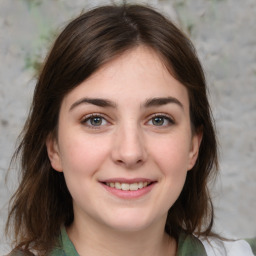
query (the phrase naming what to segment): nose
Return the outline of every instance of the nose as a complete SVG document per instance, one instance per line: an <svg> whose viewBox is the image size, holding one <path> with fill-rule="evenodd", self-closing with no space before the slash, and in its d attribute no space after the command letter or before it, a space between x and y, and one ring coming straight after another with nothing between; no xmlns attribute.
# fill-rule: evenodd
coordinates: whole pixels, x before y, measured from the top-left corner
<svg viewBox="0 0 256 256"><path fill-rule="evenodd" d="M112 158L115 163L124 167L128 169L134 169L140 166L146 161L147 155L146 147L144 138L142 133L138 128L129 126L131 127L127 127L119 128L114 140L112 152Z"/></svg>

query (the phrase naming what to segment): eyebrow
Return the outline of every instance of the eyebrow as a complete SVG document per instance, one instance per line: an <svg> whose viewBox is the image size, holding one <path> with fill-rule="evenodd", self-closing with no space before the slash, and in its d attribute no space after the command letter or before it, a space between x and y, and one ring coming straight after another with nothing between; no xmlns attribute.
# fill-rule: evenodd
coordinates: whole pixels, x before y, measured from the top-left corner
<svg viewBox="0 0 256 256"><path fill-rule="evenodd" d="M95 98L83 98L77 101L72 104L69 110L71 111L73 109L78 106L82 104L90 104L95 105L101 107L107 107L116 108L116 104L115 103L105 99Z"/></svg>
<svg viewBox="0 0 256 256"><path fill-rule="evenodd" d="M171 103L177 104L179 106L183 109L184 109L184 107L182 103L176 98L172 97L161 97L159 98L151 98L147 100L146 101L144 105L143 106L147 108L147 107L160 106L165 105Z"/></svg>
<svg viewBox="0 0 256 256"><path fill-rule="evenodd" d="M83 98L73 103L70 108L69 111L73 110L76 107L82 104L90 104L95 105L101 107L106 107L115 108L117 107L116 103L106 99L96 98ZM172 97L160 97L156 98L153 98L147 99L145 103L141 106L147 108L156 106L160 106L172 103L176 104L182 108L183 110L184 108L184 107L182 103L176 98Z"/></svg>

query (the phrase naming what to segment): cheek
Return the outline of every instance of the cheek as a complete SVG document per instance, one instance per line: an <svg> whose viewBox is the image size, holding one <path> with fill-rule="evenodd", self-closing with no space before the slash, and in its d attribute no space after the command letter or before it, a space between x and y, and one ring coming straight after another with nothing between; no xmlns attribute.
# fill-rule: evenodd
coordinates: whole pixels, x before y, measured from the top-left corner
<svg viewBox="0 0 256 256"><path fill-rule="evenodd" d="M88 136L74 136L72 137L66 137L65 141L62 143L61 147L62 151L61 152L61 156L64 173L68 173L72 172L72 175L93 175L97 170L106 157L108 153L108 143L102 143L102 140L92 139Z"/></svg>
<svg viewBox="0 0 256 256"><path fill-rule="evenodd" d="M95 175L102 165L106 158L108 148L106 144L101 143L97 140L90 140L90 138L83 138L80 136L70 138L66 137L65 141L62 141L61 148L61 157L64 175L67 186L70 193L75 202L81 202L85 199L89 201L90 199L89 192L92 191L94 182L91 182L97 180Z"/></svg>
<svg viewBox="0 0 256 256"><path fill-rule="evenodd" d="M151 143L151 145L153 145L150 149L151 154L153 155L154 161L158 164L156 165L161 166L161 170L164 172L168 173L172 172L175 175L182 175L182 173L187 172L187 170L189 159L189 152L190 146L189 139L185 138L185 136L179 136L181 137L175 136L170 136L166 138L163 138L156 143Z"/></svg>
<svg viewBox="0 0 256 256"><path fill-rule="evenodd" d="M167 212L172 206L175 202L179 196L184 186L187 174L187 167L189 150L189 146L187 142L181 143L181 140L178 140L176 136L176 139L172 138L161 141L156 146L151 148L151 153L153 157L155 164L161 172L161 186L162 188L159 193L161 193L157 196L157 200L155 203L157 206L157 203L161 204L160 208L162 208L164 212ZM160 198L164 199L161 201L158 199Z"/></svg>

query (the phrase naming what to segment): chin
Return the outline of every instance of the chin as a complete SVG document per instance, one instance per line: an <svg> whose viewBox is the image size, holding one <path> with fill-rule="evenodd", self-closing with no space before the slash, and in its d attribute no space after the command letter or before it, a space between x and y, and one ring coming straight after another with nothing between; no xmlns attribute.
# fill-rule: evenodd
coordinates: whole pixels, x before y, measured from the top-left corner
<svg viewBox="0 0 256 256"><path fill-rule="evenodd" d="M105 223L110 227L108 228L110 228L119 232L132 233L136 232L140 232L148 229L152 226L154 226L154 222L157 220L154 221L154 218L146 218L146 216L141 216L138 214L134 216L127 216L127 218L124 216L117 218L117 217Z"/></svg>

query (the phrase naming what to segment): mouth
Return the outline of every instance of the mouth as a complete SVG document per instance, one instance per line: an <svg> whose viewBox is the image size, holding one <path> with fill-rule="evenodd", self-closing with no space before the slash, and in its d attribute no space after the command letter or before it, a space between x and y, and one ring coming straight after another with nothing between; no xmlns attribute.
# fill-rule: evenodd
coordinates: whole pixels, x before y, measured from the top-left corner
<svg viewBox="0 0 256 256"><path fill-rule="evenodd" d="M107 191L116 196L123 199L134 199L139 198L149 193L157 182L152 180L140 178L138 179L122 179L116 178L118 179L113 179L105 180L100 182Z"/></svg>
<svg viewBox="0 0 256 256"><path fill-rule="evenodd" d="M114 188L118 190L129 191L136 191L144 188L151 185L153 182L142 181L140 182L129 183L115 182L104 182L105 185L109 187Z"/></svg>

